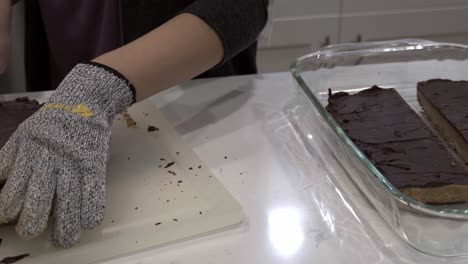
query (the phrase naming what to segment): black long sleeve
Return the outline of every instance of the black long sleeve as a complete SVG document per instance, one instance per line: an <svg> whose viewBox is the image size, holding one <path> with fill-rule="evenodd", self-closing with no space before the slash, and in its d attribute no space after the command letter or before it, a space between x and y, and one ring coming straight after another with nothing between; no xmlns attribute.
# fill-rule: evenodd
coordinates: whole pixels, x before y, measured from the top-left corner
<svg viewBox="0 0 468 264"><path fill-rule="evenodd" d="M121 28L123 44L129 43L155 29L180 13L191 13L201 18L215 31L221 40L224 50L223 60L216 66L196 77L198 78L217 77L257 73L256 59L257 49L257 39L267 20L268 12L267 13L268 0L115 0L119 2L120 25L115 25ZM55 88L50 85L50 68L49 61L50 53L38 1L25 1L25 12L26 22L25 37L26 41L25 50L25 65L28 91L35 91Z"/></svg>
<svg viewBox="0 0 468 264"><path fill-rule="evenodd" d="M266 23L268 14L267 10L268 4L268 0L197 0L184 9L184 13L191 13L201 18L211 27L215 30L222 42L224 50L224 56L221 64L229 60L253 44L257 39L261 31L264 27Z"/></svg>

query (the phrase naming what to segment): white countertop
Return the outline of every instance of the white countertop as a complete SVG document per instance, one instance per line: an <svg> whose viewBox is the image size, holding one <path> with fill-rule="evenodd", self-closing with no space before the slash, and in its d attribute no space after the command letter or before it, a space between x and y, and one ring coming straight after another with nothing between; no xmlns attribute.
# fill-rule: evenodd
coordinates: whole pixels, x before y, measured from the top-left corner
<svg viewBox="0 0 468 264"><path fill-rule="evenodd" d="M190 81L184 85L170 89L153 98L164 115L225 186L241 204L246 215L246 220L240 227L200 238L136 254L116 260L104 262L110 264L133 263L143 264L156 263L160 264L259 263L445 263L466 263L467 259L443 259L429 256L418 252L401 241L362 197L361 208L354 208L347 198L350 194L360 197L359 191L352 185L347 186L346 191L336 189L326 174L342 172L337 164L326 164L308 156L295 137L291 125L284 116L283 109L298 93L290 73L269 74ZM367 210L366 218L359 215L360 209Z"/></svg>
<svg viewBox="0 0 468 264"><path fill-rule="evenodd" d="M290 124L282 113L284 108L299 93L289 73L270 74L245 76L191 81L182 86L173 88L153 98L165 116L212 171L241 204L247 217L243 225L235 229L149 251L105 263L133 263L137 264L156 263L181 264L238 263L438 263L466 263L467 259L445 259L429 256L407 246L386 224L373 208L361 197L361 207L366 207L367 217L361 217L347 198L351 194L360 197L359 191L352 185L347 186L346 191L336 189L327 177L327 173L343 173L337 164L324 164L308 157L296 142Z"/></svg>
<svg viewBox="0 0 468 264"><path fill-rule="evenodd" d="M294 141L290 126L282 113L283 109L297 94L294 82L289 73L269 74L190 81L185 85L171 89L153 98L169 121L192 147L197 154L212 170L218 178L243 206L247 218L244 224L238 228L197 239L134 255L106 263L134 263L142 264L151 263L190 264L227 263L419 263L465 263L466 259L444 259L432 257L418 252L401 241L376 213L373 217L363 219L346 200L347 193L359 193L354 186L349 186L345 193L333 187L320 167L327 166L306 158L299 161L291 161L291 151L296 152L301 148L289 147L288 140ZM332 173L340 173L339 168L329 165ZM300 158L303 153L292 153ZM368 204L371 213L373 208ZM296 168L302 166L301 171Z"/></svg>
<svg viewBox="0 0 468 264"><path fill-rule="evenodd" d="M333 248L326 246L330 237L319 213L304 195L304 186L281 153L280 144L276 144L275 131L270 128L277 118L282 109L282 105L294 96L296 92L293 81L288 73L273 74L192 81L181 87L174 88L154 98L162 112L199 156L212 170L219 179L241 204L247 217L245 222L241 227L221 233L147 252L109 263L284 263L309 263L313 260L323 263L334 260L340 263L346 260L346 255L338 256Z"/></svg>

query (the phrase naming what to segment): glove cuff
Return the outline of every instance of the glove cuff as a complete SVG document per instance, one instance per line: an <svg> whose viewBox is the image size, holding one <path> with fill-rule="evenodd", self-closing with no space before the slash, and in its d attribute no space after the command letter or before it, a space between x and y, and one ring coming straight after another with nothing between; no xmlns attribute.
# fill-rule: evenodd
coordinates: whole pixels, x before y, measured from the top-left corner
<svg viewBox="0 0 468 264"><path fill-rule="evenodd" d="M112 74L124 81L125 81L132 94L132 101L131 105L135 103L136 101L136 91L132 83L122 74L116 70L108 66L97 62L91 61L84 61L86 62L82 62L79 64L91 65L96 67L101 68L106 71L110 74Z"/></svg>
<svg viewBox="0 0 468 264"><path fill-rule="evenodd" d="M67 110L72 113L81 112L85 114L79 114L84 117L97 116L103 116L110 121L118 114L123 112L135 102L135 90L132 84L122 74L108 66L93 62L84 62L76 65L64 79L43 109L48 109Z"/></svg>

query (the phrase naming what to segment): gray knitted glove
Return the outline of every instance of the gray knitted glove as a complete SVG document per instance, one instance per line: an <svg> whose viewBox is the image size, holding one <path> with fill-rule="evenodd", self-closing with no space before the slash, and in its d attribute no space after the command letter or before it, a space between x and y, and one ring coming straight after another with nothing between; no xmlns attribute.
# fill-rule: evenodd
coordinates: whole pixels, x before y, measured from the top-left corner
<svg viewBox="0 0 468 264"><path fill-rule="evenodd" d="M105 178L107 155L109 146L111 124L116 115L126 110L135 100L135 93L132 85L119 73L106 66L95 63L83 63L76 66L66 77L47 103L37 112L21 124L0 152L0 179L8 179L0 195L0 223L7 223L18 219L16 230L22 238L34 238L46 229L49 216L53 217L52 241L55 246L68 247L79 241L81 228L89 229L98 226L104 217L105 197Z"/></svg>

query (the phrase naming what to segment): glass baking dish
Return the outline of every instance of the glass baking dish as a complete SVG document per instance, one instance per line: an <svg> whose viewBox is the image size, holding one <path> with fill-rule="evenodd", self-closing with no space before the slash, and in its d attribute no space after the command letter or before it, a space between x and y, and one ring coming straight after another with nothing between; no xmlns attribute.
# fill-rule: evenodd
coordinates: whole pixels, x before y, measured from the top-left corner
<svg viewBox="0 0 468 264"><path fill-rule="evenodd" d="M353 143L325 109L327 103L329 87L335 92L355 93L375 85L385 88L395 88L417 113L424 117L416 97L416 88L417 82L435 78L458 80L468 80L468 46L411 39L393 41L335 45L326 47L316 52L297 59L291 66L291 72L302 94L298 99L295 111L296 129L306 145L312 143L311 139L320 140L330 150L349 176L389 225L403 240L416 249L435 256L468 256L468 203L448 205L431 205L418 202L404 195L388 181ZM321 151L309 146L309 151Z"/></svg>

